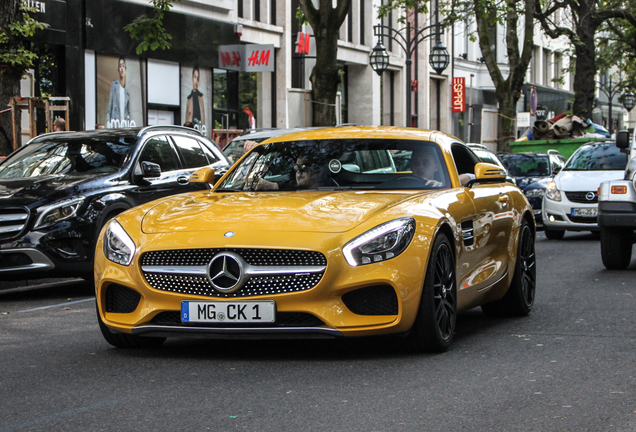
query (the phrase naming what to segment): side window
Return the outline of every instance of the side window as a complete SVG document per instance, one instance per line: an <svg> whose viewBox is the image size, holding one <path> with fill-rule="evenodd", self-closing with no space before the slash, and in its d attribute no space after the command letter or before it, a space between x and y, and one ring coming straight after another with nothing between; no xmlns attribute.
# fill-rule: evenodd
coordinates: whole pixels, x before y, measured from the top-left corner
<svg viewBox="0 0 636 432"><path fill-rule="evenodd" d="M451 150L455 164L457 168L458 174L474 174L474 168L475 164L479 161L479 158L469 149L463 145L459 144L452 144Z"/></svg>
<svg viewBox="0 0 636 432"><path fill-rule="evenodd" d="M162 172L171 171L179 169L178 155L176 153L174 149L165 136L158 136L150 139L146 142L142 151L139 157L139 161L145 161L155 163L160 165Z"/></svg>
<svg viewBox="0 0 636 432"><path fill-rule="evenodd" d="M197 140L192 138L181 136L172 136L182 157L186 168L199 168L208 165L208 160L201 147L201 146Z"/></svg>
<svg viewBox="0 0 636 432"><path fill-rule="evenodd" d="M208 164L213 164L219 161L220 160L218 156L210 149L204 144L200 143L201 147L207 158ZM238 160L238 159L239 158L235 159Z"/></svg>

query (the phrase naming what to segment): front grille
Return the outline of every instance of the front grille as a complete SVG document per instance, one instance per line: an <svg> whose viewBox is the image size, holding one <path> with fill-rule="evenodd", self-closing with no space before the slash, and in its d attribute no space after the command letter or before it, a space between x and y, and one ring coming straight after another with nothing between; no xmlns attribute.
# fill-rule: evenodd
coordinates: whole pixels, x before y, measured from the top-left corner
<svg viewBox="0 0 636 432"><path fill-rule="evenodd" d="M247 328L262 327L318 327L324 325L324 322L312 314L299 312L280 312L276 313L276 319L275 323L252 324L224 323L181 323L180 311L168 311L157 314L148 324L166 326L179 326L186 325L191 326L222 327L224 328L233 327L239 328L243 327Z"/></svg>
<svg viewBox="0 0 636 432"><path fill-rule="evenodd" d="M397 296L394 289L387 285L380 285L363 288L348 292L342 296L342 300L349 309L354 313L360 315L398 315L398 303Z"/></svg>
<svg viewBox="0 0 636 432"><path fill-rule="evenodd" d="M3 208L0 208L0 240L7 240L19 237L26 227L29 217L29 212L27 208L23 207L7 207Z"/></svg>
<svg viewBox="0 0 636 432"><path fill-rule="evenodd" d="M154 289L176 293L219 298L231 298L281 294L308 290L317 285L323 276L326 265L326 258L322 253L313 251L270 249L222 248L217 249L195 249L144 252L140 259L144 276L149 285ZM247 266L253 269L266 269L265 273L255 274L245 273L249 278L239 290L231 293L220 292L213 287L207 274L209 270L207 267L213 257L222 252L233 252L239 255Z"/></svg>
<svg viewBox="0 0 636 432"><path fill-rule="evenodd" d="M578 223L597 224L597 217L595 216L590 217L582 216L575 216L567 215L568 218L571 222L576 223Z"/></svg>
<svg viewBox="0 0 636 432"><path fill-rule="evenodd" d="M127 287L117 284L108 285L106 292L106 312L117 313L132 313L137 307L141 297L139 293Z"/></svg>
<svg viewBox="0 0 636 432"><path fill-rule="evenodd" d="M222 293L215 290L210 283L207 277L203 276L177 275L145 272L144 275L149 284L155 289L183 294L223 298L248 297L252 296L288 293L308 290L316 286L322 277L323 273L293 275L280 275L255 277L251 278L243 288L233 293Z"/></svg>
<svg viewBox="0 0 636 432"><path fill-rule="evenodd" d="M566 190L565 194L569 201L576 203L588 203L586 204L598 203L598 197L596 191L592 191L586 192L587 191L579 192L567 192ZM585 197L589 193L593 193L593 199L589 200Z"/></svg>
<svg viewBox="0 0 636 432"><path fill-rule="evenodd" d="M258 266L326 266L326 259L322 253L313 251L270 249L222 248L216 248L214 249L194 249L154 251L144 253L141 258L141 264L144 266L181 266L185 265L198 266L206 265L211 261L212 257L221 252L237 252L248 264Z"/></svg>

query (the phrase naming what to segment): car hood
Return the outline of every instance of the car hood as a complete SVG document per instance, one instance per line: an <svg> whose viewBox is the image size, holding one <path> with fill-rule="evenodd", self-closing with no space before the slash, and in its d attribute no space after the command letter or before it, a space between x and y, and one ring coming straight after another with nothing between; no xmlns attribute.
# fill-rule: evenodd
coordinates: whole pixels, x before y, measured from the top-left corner
<svg viewBox="0 0 636 432"><path fill-rule="evenodd" d="M142 220L142 231L149 234L157 233L217 230L235 231L242 228L254 231L309 232L326 232L335 233L348 231L371 217L423 192L346 192L322 191L320 192L276 192L240 193L199 193L174 196L162 201L147 212Z"/></svg>
<svg viewBox="0 0 636 432"><path fill-rule="evenodd" d="M554 178L558 189L565 191L596 191L602 181L622 179L624 174L623 170L586 171L571 171L562 171Z"/></svg>
<svg viewBox="0 0 636 432"><path fill-rule="evenodd" d="M43 204L70 195L78 195L81 185L93 178L84 176L49 175L43 176L26 178L6 179L0 179L0 205L12 204L28 206L33 203Z"/></svg>
<svg viewBox="0 0 636 432"><path fill-rule="evenodd" d="M542 181L548 180L548 184L549 183L549 179L551 179L551 177L547 177L538 176L534 177L514 177L516 182L516 185L523 190L523 189L527 188L531 186L534 188L534 185Z"/></svg>

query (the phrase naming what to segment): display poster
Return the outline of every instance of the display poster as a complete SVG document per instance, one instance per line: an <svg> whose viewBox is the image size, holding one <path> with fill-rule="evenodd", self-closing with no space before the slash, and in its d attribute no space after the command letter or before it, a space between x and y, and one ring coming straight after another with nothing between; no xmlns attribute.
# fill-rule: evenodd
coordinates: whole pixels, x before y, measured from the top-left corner
<svg viewBox="0 0 636 432"><path fill-rule="evenodd" d="M212 83L211 70L194 65L192 66L181 66L181 116L184 120L184 124L193 127L202 132L205 136L209 136L208 132L210 128L212 111L209 105L212 94ZM187 124L191 121L192 125Z"/></svg>
<svg viewBox="0 0 636 432"><path fill-rule="evenodd" d="M100 55L96 55L96 78L97 88L96 115L97 123L103 125L107 128L120 128L144 126L141 69L142 60L134 57L124 57Z"/></svg>

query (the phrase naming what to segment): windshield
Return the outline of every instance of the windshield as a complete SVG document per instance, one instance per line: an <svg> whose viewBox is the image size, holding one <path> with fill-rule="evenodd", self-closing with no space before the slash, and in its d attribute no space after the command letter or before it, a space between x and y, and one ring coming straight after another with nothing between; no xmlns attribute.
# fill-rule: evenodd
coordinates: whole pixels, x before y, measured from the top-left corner
<svg viewBox="0 0 636 432"><path fill-rule="evenodd" d="M499 155L499 158L506 168L511 176L518 177L534 177L549 176L552 174L550 168L549 160L547 155L510 154L506 154L504 155Z"/></svg>
<svg viewBox="0 0 636 432"><path fill-rule="evenodd" d="M233 168L231 173L215 191L241 191L278 190L282 191L351 189L368 190L409 189L432 189L447 188L451 185L448 172L439 145L430 142L418 141L375 139L327 139L264 144L257 147L238 165Z"/></svg>
<svg viewBox="0 0 636 432"><path fill-rule="evenodd" d="M627 163L627 155L619 150L614 143L605 143L594 145L586 145L577 150L568 161L565 170L624 170Z"/></svg>
<svg viewBox="0 0 636 432"><path fill-rule="evenodd" d="M125 158L136 138L102 137L94 138L69 139L62 141L47 141L26 146L8 159L0 167L0 179L33 177L64 174L79 175L116 172L121 168Z"/></svg>

